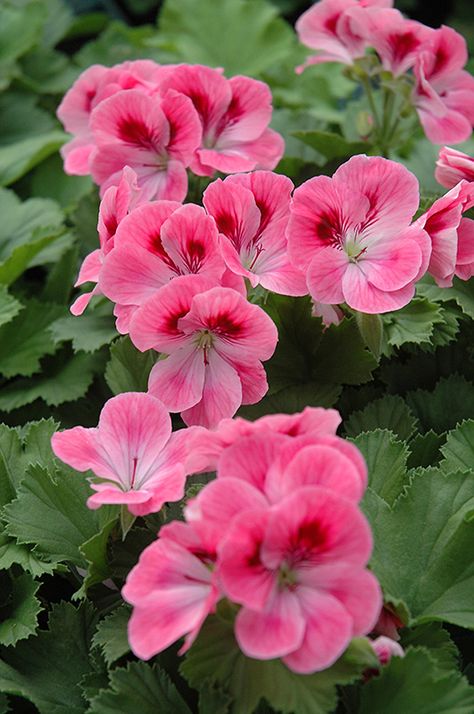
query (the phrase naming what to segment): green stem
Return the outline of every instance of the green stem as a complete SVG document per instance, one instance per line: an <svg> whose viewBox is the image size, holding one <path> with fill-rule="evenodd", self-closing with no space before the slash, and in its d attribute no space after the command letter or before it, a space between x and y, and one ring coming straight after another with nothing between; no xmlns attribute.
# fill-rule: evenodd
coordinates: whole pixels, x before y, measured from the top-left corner
<svg viewBox="0 0 474 714"><path fill-rule="evenodd" d="M361 77L361 82L367 97L370 109L373 116L375 133L378 138L380 137L380 123L378 114L373 95L371 83L369 78L366 74L364 77Z"/></svg>

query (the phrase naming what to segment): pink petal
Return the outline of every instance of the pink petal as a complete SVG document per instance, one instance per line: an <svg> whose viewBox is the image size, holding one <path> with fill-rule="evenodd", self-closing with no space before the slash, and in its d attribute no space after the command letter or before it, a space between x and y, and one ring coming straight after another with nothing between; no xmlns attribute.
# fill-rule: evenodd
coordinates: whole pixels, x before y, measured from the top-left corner
<svg viewBox="0 0 474 714"><path fill-rule="evenodd" d="M360 269L373 286L384 291L393 291L401 289L417 277L421 263L422 257L420 248L417 243L403 234L396 240L380 241L369 247L367 251L358 262Z"/></svg>
<svg viewBox="0 0 474 714"><path fill-rule="evenodd" d="M165 359L159 360L152 368L149 379L149 392L159 398L170 412L179 412L196 404L202 399L205 375L205 368L203 356L194 344L190 344L175 352Z"/></svg>
<svg viewBox="0 0 474 714"><path fill-rule="evenodd" d="M329 246L316 251L308 269L306 278L309 292L314 299L324 303L335 304L344 302L344 295L342 287L343 280L350 264L347 256L344 251Z"/></svg>
<svg viewBox="0 0 474 714"><path fill-rule="evenodd" d="M64 161L64 172L70 175L89 175L91 172L90 165L90 161L92 153L95 148L95 144L91 135L87 135L77 137L68 142L61 147L60 153Z"/></svg>
<svg viewBox="0 0 474 714"><path fill-rule="evenodd" d="M208 363L205 368L205 375L201 401L181 413L183 420L187 425L200 425L210 428L216 427L221 419L233 416L242 403L242 386L237 372L226 360L219 356L215 350L211 350L208 356ZM200 354L201 361L204 358Z"/></svg>
<svg viewBox="0 0 474 714"><path fill-rule="evenodd" d="M170 132L170 137L167 147L167 152L174 158L188 167L194 153L200 145L202 136L202 128L198 114L189 98L170 89L164 96L161 104L161 108L168 121Z"/></svg>
<svg viewBox="0 0 474 714"><path fill-rule="evenodd" d="M256 235L261 221L261 213L257 206L252 192L243 186L237 185L218 179L209 185L203 194L203 203L207 211L215 220L219 233L232 244L238 255L242 247L247 247Z"/></svg>
<svg viewBox="0 0 474 714"><path fill-rule="evenodd" d="M189 275L175 278L149 298L134 314L130 326L131 339L141 352L154 347L157 351L170 352L180 348L189 342L189 337L183 333L178 324L181 318L190 311L194 295L208 290L212 285L211 281L203 276Z"/></svg>
<svg viewBox="0 0 474 714"><path fill-rule="evenodd" d="M304 639L300 648L283 658L284 663L293 671L302 674L307 674L325 669L335 662L348 646L352 635L352 619L343 606L336 598L307 588L298 588L298 596L306 621L306 630Z"/></svg>
<svg viewBox="0 0 474 714"><path fill-rule="evenodd" d="M260 549L265 533L265 528L269 515L269 510L255 510L246 510L234 518L225 537L220 546L217 571L220 582L226 595L235 602L245 605L250 608L262 610L271 598L276 589L276 575L265 567L260 560Z"/></svg>
<svg viewBox="0 0 474 714"><path fill-rule="evenodd" d="M285 589L275 595L267 605L264 611L258 612L245 607L240 610L235 621L235 635L240 648L246 656L265 660L283 656L299 648L303 642L306 626L305 620L302 614L297 594Z"/></svg>
<svg viewBox="0 0 474 714"><path fill-rule="evenodd" d="M113 465L108 463L100 447L98 440L97 429L87 429L79 426L56 433L52 435L51 444L54 454L62 461L78 471L86 471L90 469L94 471L97 475L113 480L117 479Z"/></svg>
<svg viewBox="0 0 474 714"><path fill-rule="evenodd" d="M343 279L342 285L345 301L353 309L371 314L388 312L400 309L409 303L413 297L415 292L414 283L410 283L401 289L389 292L386 292L377 288L368 281L361 268L356 264L349 264Z"/></svg>
<svg viewBox="0 0 474 714"><path fill-rule="evenodd" d="M292 181L287 177L281 174L277 174L270 171L259 170L244 174L239 174L227 177L224 181L228 184L233 185L239 184L251 191L261 215L261 222L259 228L260 232L266 229L270 224L288 216L291 196L294 187Z"/></svg>
<svg viewBox="0 0 474 714"><path fill-rule="evenodd" d="M415 176L401 164L379 157L370 157L363 155L355 156L338 168L333 177L335 182L338 186L343 185L347 191L367 197L370 203L369 211L363 221L362 229L364 236L376 239L397 235L401 228L406 228L419 206L419 185Z"/></svg>
<svg viewBox="0 0 474 714"><path fill-rule="evenodd" d="M263 436L257 435L247 436L239 439L224 450L218 463L218 479L225 479L230 478L239 479L249 483L260 492L264 493L268 470L288 440L285 436L268 433Z"/></svg>
<svg viewBox="0 0 474 714"><path fill-rule="evenodd" d="M257 140L265 130L270 122L272 113L271 94L268 85L263 82L244 76L234 76L228 81L232 92L232 97L229 107L219 123L223 127L218 129L216 148L223 149L228 145L232 146L236 142L245 142Z"/></svg>

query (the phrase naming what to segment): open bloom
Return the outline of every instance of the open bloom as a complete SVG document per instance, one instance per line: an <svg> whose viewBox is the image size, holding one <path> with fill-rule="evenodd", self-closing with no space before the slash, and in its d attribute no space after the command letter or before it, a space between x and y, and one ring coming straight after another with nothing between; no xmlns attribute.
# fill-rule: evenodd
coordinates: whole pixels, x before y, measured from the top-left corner
<svg viewBox="0 0 474 714"><path fill-rule="evenodd" d="M431 255L428 270L440 287L451 287L454 274L465 281L474 275L474 220L463 217L463 212L474 206L474 183L462 181L446 194L434 202L428 211L419 218L416 223L425 230L431 240L432 246Z"/></svg>
<svg viewBox="0 0 474 714"><path fill-rule="evenodd" d="M177 501L183 497L185 480L190 457L190 434L182 431L171 434L171 422L168 412L159 400L147 393L122 393L109 400L103 407L97 428L77 427L53 434L52 447L57 457L78 471L92 470L99 479L90 486L97 492L88 499L88 507L95 509L104 504L124 504L133 515L143 515L158 511L166 501Z"/></svg>
<svg viewBox="0 0 474 714"><path fill-rule="evenodd" d="M236 76L226 80L221 71L201 65L178 65L162 83L161 92L172 89L189 98L198 114L202 127L202 140L196 149L191 168L197 175L212 176L216 170L226 173L232 173L251 170L256 168L273 169L282 157L284 149L284 141L278 133L268 128L272 113L272 99L268 84L245 76Z"/></svg>
<svg viewBox="0 0 474 714"><path fill-rule="evenodd" d="M96 146L90 159L92 177L100 185L102 195L109 186L117 184L124 166L129 165L136 172L143 202L155 198L182 201L187 194L187 179L186 168L201 140L201 125L197 114L190 100L181 94L169 90L161 99L156 95L150 96L139 90L133 89L119 92L100 102L91 115L90 124Z"/></svg>
<svg viewBox="0 0 474 714"><path fill-rule="evenodd" d="M289 206L293 185L290 179L284 176L265 171L256 171L249 174L242 174L228 177L223 181L219 179L211 184L204 193L203 202L208 212L214 219L219 230L221 251L228 268L236 274L246 277L254 288L258 284L274 292L291 295L302 295L307 293L304 275L290 263L287 252L287 241L285 232L289 217Z"/></svg>
<svg viewBox="0 0 474 714"><path fill-rule="evenodd" d="M354 59L362 57L368 44L363 20L369 21L369 14L364 12L366 8L379 7L389 7L393 4L391 0L333 0L321 0L312 5L306 12L301 15L296 24L296 29L301 43L312 49L317 50L317 54L308 58L305 64L297 68L297 73L301 72L309 65L327 62L339 62L349 65L353 64Z"/></svg>
<svg viewBox="0 0 474 714"><path fill-rule="evenodd" d="M118 186L111 186L105 193L100 205L98 224L97 228L99 237L100 247L86 256L81 266L75 287L88 282L97 283L105 257L113 248L115 235L120 223L132 209L136 202L139 192L136 174L128 167L124 167ZM93 296L102 293L100 288L97 284L91 292L81 294L76 300L71 307L72 314L79 315L83 313Z"/></svg>
<svg viewBox="0 0 474 714"><path fill-rule="evenodd" d="M240 647L247 656L263 659L282 658L289 668L298 673L310 673L329 667L344 651L353 637L365 634L375 625L381 605L380 589L376 579L365 567L370 556L372 544L369 526L355 504L327 489L315 485L297 489L271 509L256 509L244 511L233 519L219 550L218 571L224 593L233 601L242 605L235 622L235 634Z"/></svg>
<svg viewBox="0 0 474 714"><path fill-rule="evenodd" d="M451 28L444 26L432 33L427 47L418 55L415 67L416 84L413 96L422 126L428 138L434 143L458 143L467 139L471 136L474 119L474 78L464 68L468 57L466 44L464 38Z"/></svg>
<svg viewBox="0 0 474 714"><path fill-rule="evenodd" d="M455 186L460 181L464 179L470 182L474 182L474 158L458 150L446 146L440 149L438 159L436 163L435 177L439 184L449 189Z"/></svg>
<svg viewBox="0 0 474 714"><path fill-rule="evenodd" d="M148 659L185 635L185 644L180 652L184 652L190 647L207 615L214 610L220 594L211 568L216 554L206 551L190 524L174 522L160 529L160 538L143 550L137 565L129 572L122 594L123 598L134 607L128 628L128 636L133 652L142 659Z"/></svg>
<svg viewBox="0 0 474 714"><path fill-rule="evenodd" d="M288 229L289 254L294 264L305 272L309 292L315 301L333 305L345 302L353 309L368 313L380 313L400 309L413 298L415 281L425 272L429 259L430 245L428 235L417 225L410 225L410 221L418 206L419 192L417 178L401 165L383 158L360 155L354 157L340 167L332 178L321 176L311 179L295 190Z"/></svg>
<svg viewBox="0 0 474 714"><path fill-rule="evenodd" d="M177 276L189 274L199 274L207 276L217 286L225 270L225 264L219 252L217 229L214 222L201 207L193 204L182 204L171 201L157 201L140 206L121 223L115 236L114 249L107 257L100 274L100 286L105 295L114 302L129 309L129 318L134 310L161 287ZM125 327L122 319L120 326Z"/></svg>
<svg viewBox="0 0 474 714"><path fill-rule="evenodd" d="M242 403L254 403L259 401L268 389L265 372L261 360L269 360L275 349L278 336L274 323L262 309L250 303L236 291L229 288L215 287L204 276L190 275L176 278L153 295L134 314L130 327L130 338L141 351L152 348L170 356L156 363L150 375L149 390L160 398L171 412L180 412L185 423L214 427L223 417L231 417Z"/></svg>
<svg viewBox="0 0 474 714"><path fill-rule="evenodd" d="M64 97L57 110L57 115L66 130L75 137L61 148L61 154L64 160L64 169L66 173L80 175L90 174L89 158L96 144L89 123L92 110L104 99L122 90L137 88L146 93L151 94L157 91L162 74L168 70L149 60L136 60L121 63L112 67L106 67L102 65L93 65L81 73Z"/></svg>

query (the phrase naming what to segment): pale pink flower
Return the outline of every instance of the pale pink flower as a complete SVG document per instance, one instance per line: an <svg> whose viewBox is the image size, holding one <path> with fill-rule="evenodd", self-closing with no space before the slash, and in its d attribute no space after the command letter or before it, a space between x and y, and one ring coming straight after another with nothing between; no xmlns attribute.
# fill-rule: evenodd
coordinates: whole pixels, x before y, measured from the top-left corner
<svg viewBox="0 0 474 714"><path fill-rule="evenodd" d="M212 569L215 554L207 552L189 524L174 522L161 529L159 539L147 547L141 554L138 562L129 573L122 591L123 598L134 607L128 626L128 635L131 648L135 655L145 660L162 651L181 637L186 636L185 643L179 653L184 653L192 644L208 614L214 611L220 595Z"/></svg>
<svg viewBox="0 0 474 714"><path fill-rule="evenodd" d="M352 158L338 169L332 178L321 176L311 179L295 190L288 229L289 253L293 263L305 273L309 292L315 301L332 305L345 302L353 309L368 313L381 313L399 309L407 304L414 295L416 281L425 271L429 260L430 244L428 236L418 225L409 225L419 203L419 191L417 178L400 164L382 158L360 155Z"/></svg>
<svg viewBox="0 0 474 714"><path fill-rule="evenodd" d="M378 9L364 15L360 12L361 27L365 25L365 29L368 42L377 52L385 70L390 71L395 77L403 74L413 66L420 51L426 44L434 31L430 28L416 21L406 19L399 11L392 8Z"/></svg>
<svg viewBox="0 0 474 714"><path fill-rule="evenodd" d="M474 182L474 158L458 150L446 146L440 149L438 159L436 163L435 177L439 184L449 189L455 186L460 181L464 179L470 182Z"/></svg>
<svg viewBox="0 0 474 714"><path fill-rule="evenodd" d="M201 141L201 126L199 117L188 97L170 90L162 97L148 95L140 90L132 89L119 92L101 102L91 113L90 124L96 146L90 158L91 176L100 186L102 195L109 186L117 184L124 166L128 165L136 172L143 202L155 198L183 201L187 192L187 176L186 169Z"/></svg>
<svg viewBox="0 0 474 714"><path fill-rule="evenodd" d="M99 237L100 247L86 256L81 266L75 287L79 286L87 282L98 283L100 271L106 255L111 251L114 245L114 237L120 223L133 208L136 203L139 192L136 174L128 167L124 167L118 186L112 186L106 191L100 204L97 230ZM81 315L88 305L92 297L102 292L97 284L91 292L81 294L72 305L70 309L73 315Z"/></svg>
<svg viewBox="0 0 474 714"><path fill-rule="evenodd" d="M302 72L307 66L327 62L340 62L351 66L355 59L363 56L367 45L367 31L364 25L365 8L375 8L392 7L392 0L335 0L321 0L312 5L307 11L300 16L295 26L301 43L318 52L307 59L304 65L296 68L297 73ZM367 11L367 23L369 18Z"/></svg>
<svg viewBox="0 0 474 714"><path fill-rule="evenodd" d="M375 623L381 606L381 593L377 580L365 567L370 556L372 543L369 526L355 504L327 489L316 486L298 488L272 508L247 510L234 517L218 551L217 571L224 593L233 601L242 605L235 622L235 632L239 646L247 656L262 659L282 658L284 663L293 671L304 674L326 669L343 653L352 638L368 633Z"/></svg>
<svg viewBox="0 0 474 714"><path fill-rule="evenodd" d="M111 398L102 409L98 426L94 428L77 427L53 434L51 444L56 456L73 468L79 471L92 470L99 480L91 482L91 488L97 492L88 499L88 507L95 509L104 504L124 504L133 515L142 515L159 511L166 501L179 501L183 496L186 474L192 472L192 457L188 450L192 442L190 430L181 430L172 435L170 415L161 402L150 394L129 392Z"/></svg>
<svg viewBox="0 0 474 714"><path fill-rule="evenodd" d="M162 93L169 89L175 90L191 100L202 124L202 140L195 153L191 168L194 173L205 176L212 176L216 170L226 173L232 173L257 169L273 169L282 157L284 150L284 139L276 132L268 128L272 113L272 99L268 84L245 76L235 76L230 79L224 77L221 70L211 68L201 65L178 65L162 83Z"/></svg>
<svg viewBox="0 0 474 714"><path fill-rule="evenodd" d="M157 201L138 206L120 225L115 236L114 249L108 254L100 273L100 288L108 298L122 307L130 309L127 319L127 326L134 310L161 287L177 276L189 274L200 274L208 277L215 285L219 284L225 270L225 264L219 250L217 229L213 220L207 215L202 207L192 204L182 204L171 201Z"/></svg>
<svg viewBox="0 0 474 714"><path fill-rule="evenodd" d="M463 37L451 28L444 26L432 33L428 47L419 53L415 66L416 85L412 96L419 115L420 121L429 140L438 144L462 142L471 136L474 119L474 79L467 71L463 70L468 58L466 43Z"/></svg>
<svg viewBox="0 0 474 714"><path fill-rule="evenodd" d="M72 133L75 137L61 148L61 154L64 160L64 169L66 173L80 175L90 174L89 157L95 146L95 142L89 124L91 112L102 100L121 90L138 88L147 93L151 94L157 91L161 77L168 70L149 60L135 60L108 67L101 65L93 65L81 73L64 97L57 110L57 115L67 132Z"/></svg>
<svg viewBox="0 0 474 714"><path fill-rule="evenodd" d="M390 661L393 656L400 657L404 657L405 653L403 649L399 643L388 637L381 636L373 640L368 640L378 658L381 666L386 666Z"/></svg>
<svg viewBox="0 0 474 714"><path fill-rule="evenodd" d="M236 291L229 288L213 287L209 279L195 274L176 278L159 290L136 311L130 324L130 336L135 345L142 351L152 348L169 356L155 364L150 375L149 392L158 395L170 412L180 412L186 424L200 424L208 427L215 426L223 417L231 417L242 403L257 403L268 389L265 371L260 361L269 359L274 351L278 337L274 323L260 307L251 304Z"/></svg>
<svg viewBox="0 0 474 714"><path fill-rule="evenodd" d="M340 324L344 318L344 313L338 305L333 305L321 303L322 302L313 301L312 310L312 315L321 318L324 326L326 328L333 324L336 325Z"/></svg>
<svg viewBox="0 0 474 714"><path fill-rule="evenodd" d="M425 230L431 240L432 248L428 271L433 276L440 287L451 287L454 274L466 281L474 274L474 220L462 217L463 212L474 206L474 183L462 181L434 203L415 223Z"/></svg>
<svg viewBox="0 0 474 714"><path fill-rule="evenodd" d="M221 178L209 185L204 193L203 202L206 209L216 222L219 231L221 251L228 268L236 274L247 278L253 287L260 284L265 288L277 293L289 295L304 295L307 291L304 275L290 264L287 253L287 241L285 232L289 217L289 207L293 183L285 176L265 171L256 171L251 173L227 177L223 182Z"/></svg>

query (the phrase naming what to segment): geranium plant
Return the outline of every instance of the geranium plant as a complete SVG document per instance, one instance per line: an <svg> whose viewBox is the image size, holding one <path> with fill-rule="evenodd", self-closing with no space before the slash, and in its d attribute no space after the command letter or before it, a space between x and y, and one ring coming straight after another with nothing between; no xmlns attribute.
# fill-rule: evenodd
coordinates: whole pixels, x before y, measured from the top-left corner
<svg viewBox="0 0 474 714"><path fill-rule="evenodd" d="M5 225L0 252L0 516L4 527L0 537L0 713L37 711L41 714L331 714L468 714L474 710L473 637L474 384L472 342L474 334L474 169L472 145L446 146L470 140L474 121L474 87L464 38L450 27L430 28L401 14L389 0L319 0L302 14L293 30L262 0L167 0L160 14L158 32L112 24L71 58L58 43L81 35L81 26L60 3L0 6L8 35L30 15L36 31L20 50L6 43L6 100L27 108L30 90L45 85L43 107L30 106L34 116L44 116L53 97L63 130L41 143L42 132L10 143L0 158ZM53 88L35 75L40 59L62 65ZM420 148L428 153L428 171L416 160Z"/></svg>

